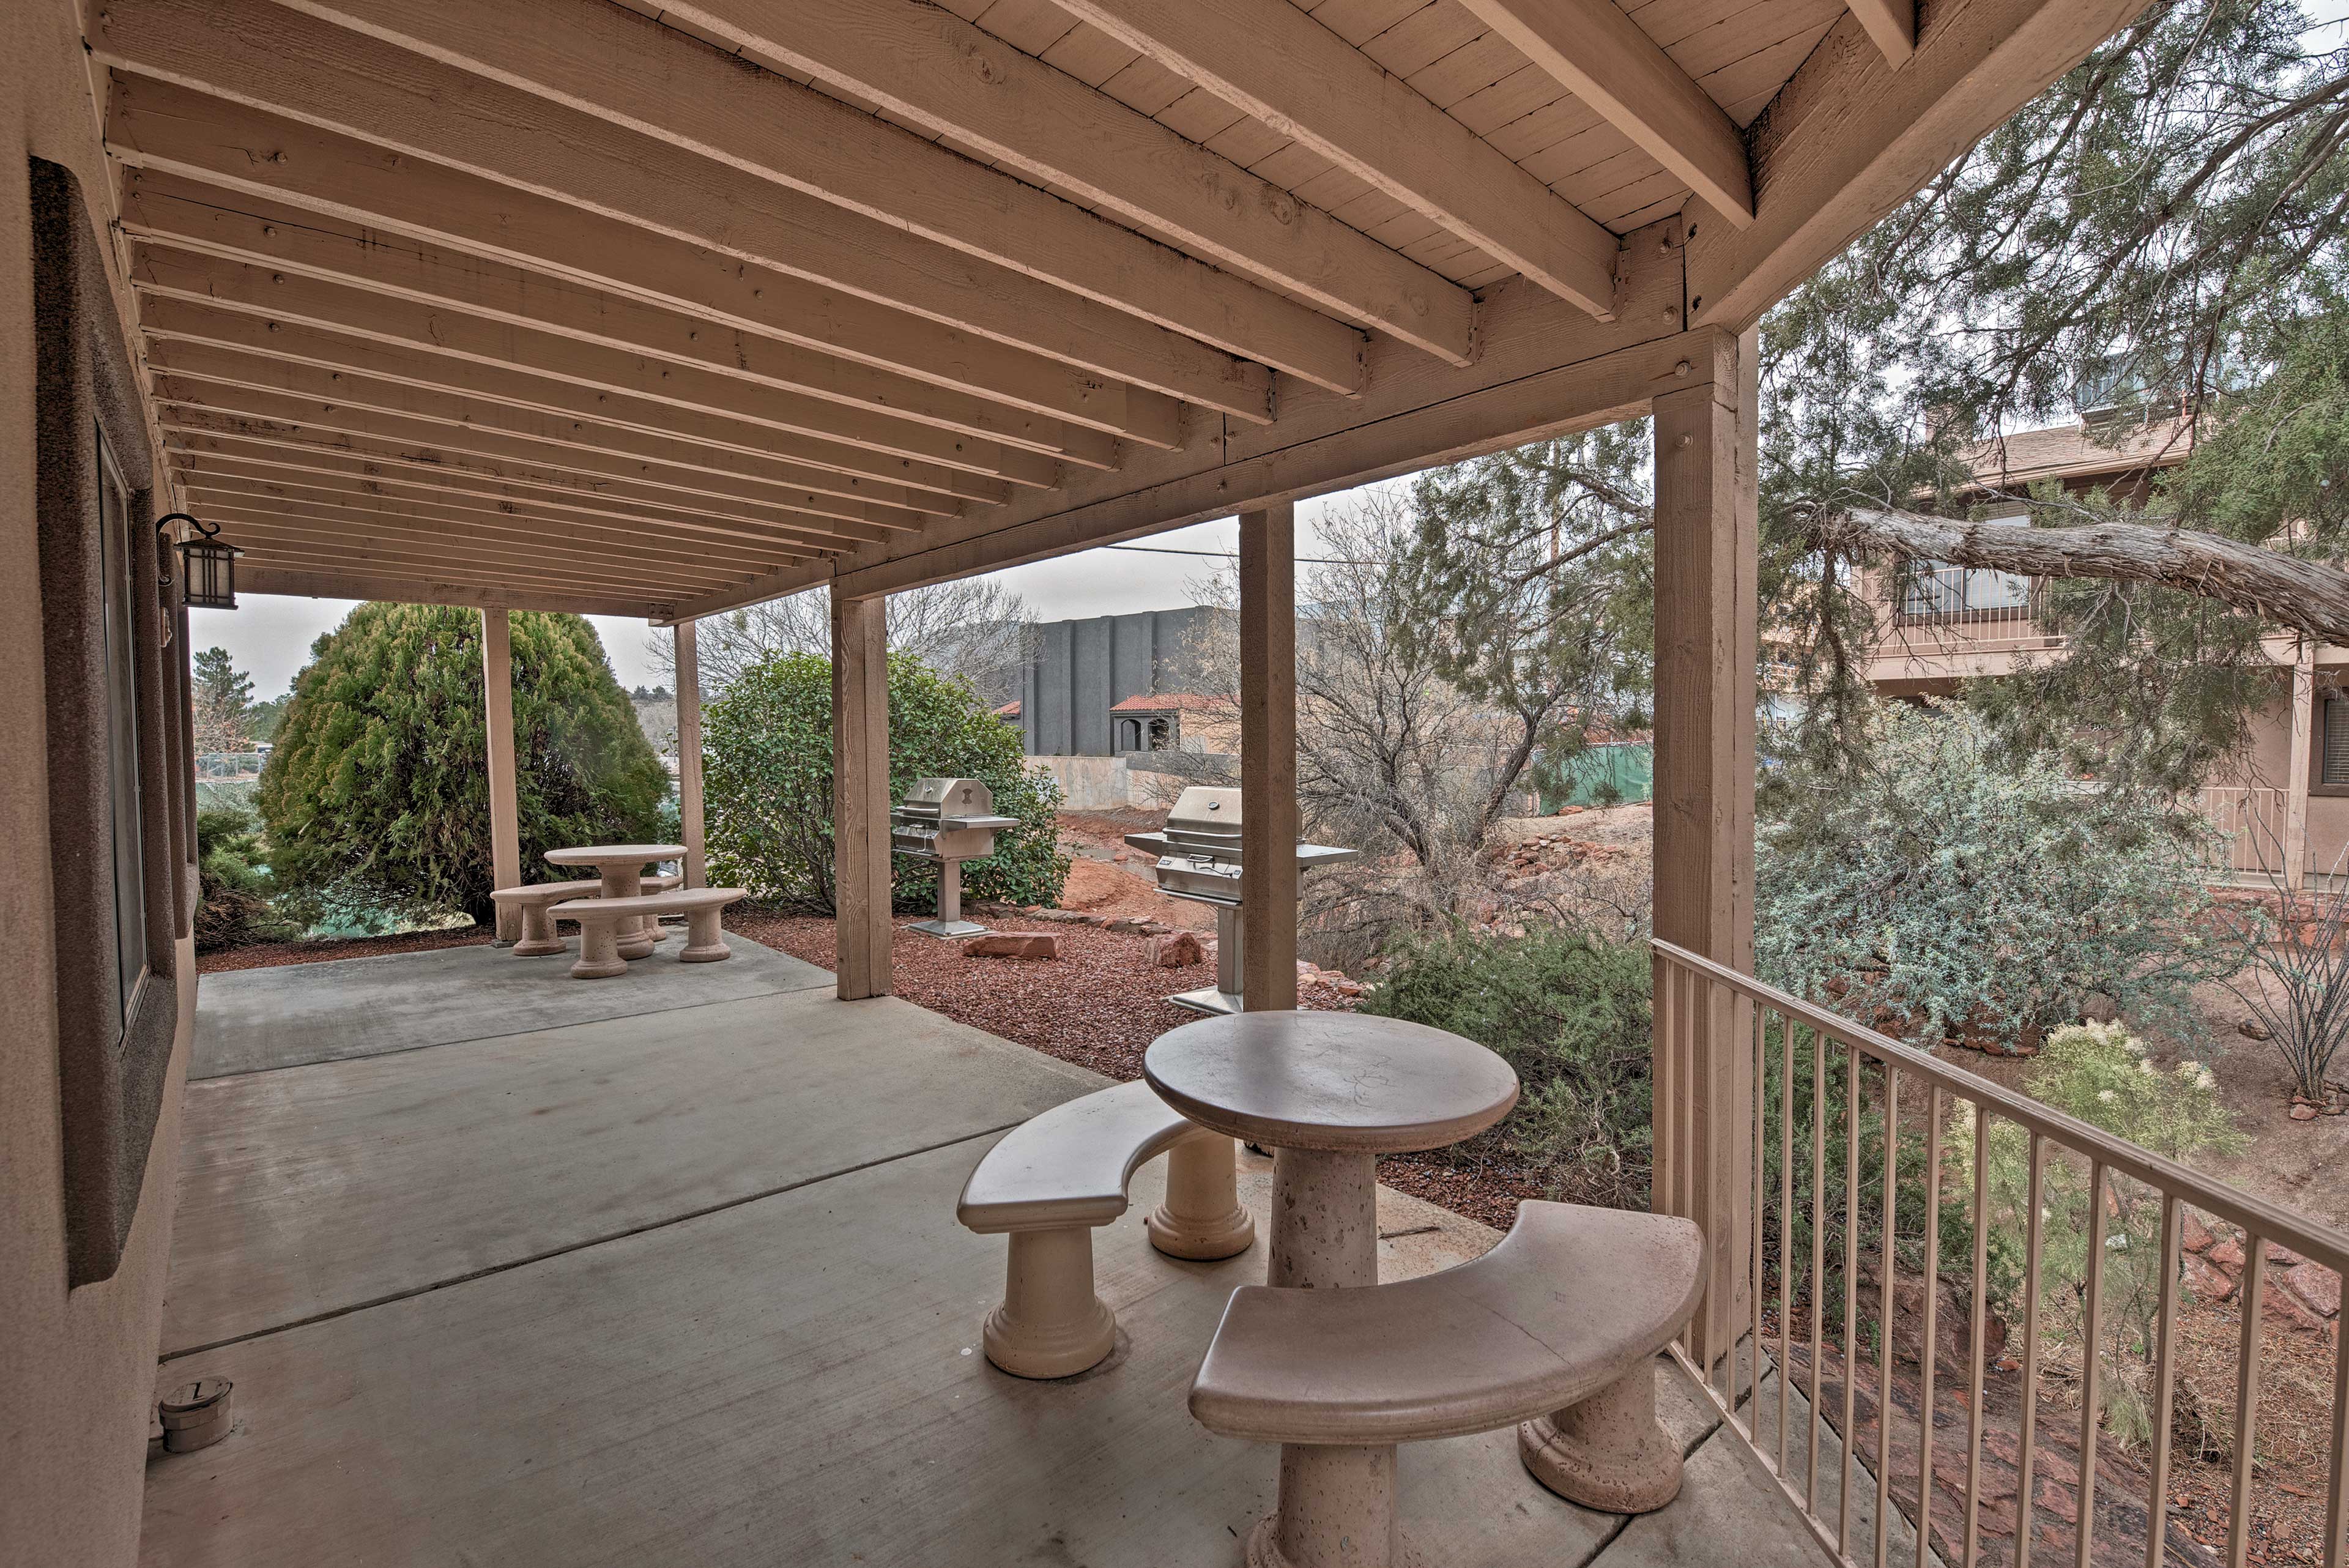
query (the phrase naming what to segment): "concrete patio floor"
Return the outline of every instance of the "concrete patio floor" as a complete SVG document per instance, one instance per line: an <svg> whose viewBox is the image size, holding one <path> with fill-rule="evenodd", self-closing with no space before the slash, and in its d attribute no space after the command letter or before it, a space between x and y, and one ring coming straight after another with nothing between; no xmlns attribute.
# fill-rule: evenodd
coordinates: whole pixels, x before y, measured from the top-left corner
<svg viewBox="0 0 2349 1568"><path fill-rule="evenodd" d="M1002 1291L1003 1241L962 1231L952 1210L963 1178L999 1132L1102 1080L893 998L842 1004L810 965L750 995L671 981L757 979L761 961L697 969L648 960L615 982L573 984L560 964L474 949L264 971L285 1009L266 1019L231 1005L200 1025L222 1059L266 1063L191 1084L160 1385L216 1376L234 1380L238 1430L212 1449L150 1462L141 1561L157 1568L311 1568L322 1564L833 1564L1237 1565L1243 1535L1273 1500L1277 1450L1214 1438L1189 1419L1183 1396L1231 1287L1262 1279L1262 1248L1216 1265L1175 1262L1149 1249L1138 1219L1155 1200L1159 1166L1143 1172L1128 1219L1096 1234L1100 1292L1121 1315L1120 1346L1100 1368L1054 1384L1006 1377L978 1353L978 1324ZM1785 1501L1660 1363L1666 1417L1692 1458L1681 1500L1631 1522L1562 1502L1523 1473L1508 1431L1403 1449L1403 1518L1429 1564L1814 1563L1825 1561ZM1475 1257L1497 1238L1482 1225L1381 1189L1381 1272L1400 1278ZM399 1044L358 1056L337 1046L379 1028L385 997L400 997ZM609 993L601 1015L549 1019L545 1009L583 1004L529 992L525 976L552 992ZM1241 1191L1263 1221L1269 1162L1248 1158ZM204 981L200 1009L235 991L242 974ZM271 1036L241 1059L237 1023Z"/></svg>

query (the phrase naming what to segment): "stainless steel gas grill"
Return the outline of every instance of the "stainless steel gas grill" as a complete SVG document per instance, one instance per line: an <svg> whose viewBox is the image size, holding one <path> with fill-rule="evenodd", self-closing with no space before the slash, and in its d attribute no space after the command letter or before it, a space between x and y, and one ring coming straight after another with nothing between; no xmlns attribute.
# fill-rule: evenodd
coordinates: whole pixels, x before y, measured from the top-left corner
<svg viewBox="0 0 2349 1568"><path fill-rule="evenodd" d="M1227 1013L1244 1011L1239 911L1245 894L1240 789L1195 786L1184 790L1170 811L1163 831L1126 835L1125 844L1156 856L1154 870L1159 888L1172 897L1206 903L1216 908L1217 926L1216 981L1215 986L1171 997L1174 1003L1206 1013ZM1359 852L1350 848L1299 843L1296 851L1299 872L1356 857Z"/></svg>
<svg viewBox="0 0 2349 1568"><path fill-rule="evenodd" d="M992 789L981 781L967 778L926 778L916 780L903 803L891 811L893 853L938 862L937 918L911 926L909 929L945 940L986 935L986 927L960 919L960 866L965 859L987 857L994 853L996 830L1018 826L1018 819L993 815Z"/></svg>

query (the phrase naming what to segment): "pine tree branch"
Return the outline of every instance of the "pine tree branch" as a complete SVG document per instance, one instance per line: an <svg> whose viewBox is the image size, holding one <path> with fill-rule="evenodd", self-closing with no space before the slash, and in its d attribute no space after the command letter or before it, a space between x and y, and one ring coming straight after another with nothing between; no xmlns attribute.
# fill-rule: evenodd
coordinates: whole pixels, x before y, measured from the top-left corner
<svg viewBox="0 0 2349 1568"><path fill-rule="evenodd" d="M1863 556L1879 554L2043 578L2086 578L2149 583L2215 599L2282 626L2335 644L2349 643L2349 576L2334 566L2204 532L2115 521L2083 527L2041 528L2012 522L1963 522L1904 512L1855 508L1816 514L1809 530L1815 545Z"/></svg>

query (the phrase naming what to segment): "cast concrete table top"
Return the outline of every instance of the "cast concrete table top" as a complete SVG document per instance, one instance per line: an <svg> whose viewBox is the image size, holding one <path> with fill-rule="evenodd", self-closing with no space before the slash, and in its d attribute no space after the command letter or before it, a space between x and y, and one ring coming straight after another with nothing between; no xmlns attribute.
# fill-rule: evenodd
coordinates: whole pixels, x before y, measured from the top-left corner
<svg viewBox="0 0 2349 1568"><path fill-rule="evenodd" d="M1425 1025L1350 1013L1268 1012L1216 1017L1162 1034L1144 1054L1143 1075L1162 1098L1197 1124L1277 1151L1268 1283L1288 1286L1358 1286L1376 1283L1375 1155L1415 1151L1455 1143L1495 1124L1517 1101L1518 1081L1506 1061L1480 1044Z"/></svg>
<svg viewBox="0 0 2349 1568"><path fill-rule="evenodd" d="M606 898L634 898L641 895L642 867L651 862L683 859L688 852L684 845L639 844L576 846L547 851L543 857L550 864L561 867L592 867L600 877L600 897ZM630 960L650 955L660 938L657 922L647 931L643 919L636 919L621 933L617 948L622 958Z"/></svg>

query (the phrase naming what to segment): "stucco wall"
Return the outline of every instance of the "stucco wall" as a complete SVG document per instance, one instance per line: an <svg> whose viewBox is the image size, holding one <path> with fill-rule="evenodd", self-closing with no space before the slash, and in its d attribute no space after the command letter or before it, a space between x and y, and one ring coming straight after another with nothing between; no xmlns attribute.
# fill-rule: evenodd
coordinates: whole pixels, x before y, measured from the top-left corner
<svg viewBox="0 0 2349 1568"><path fill-rule="evenodd" d="M0 980L9 1002L6 1025L0 1028L0 1387L8 1390L9 1418L0 1425L0 1565L78 1568L132 1563L136 1555L148 1413L158 1375L154 1363L174 1191L180 1104L193 1006L193 956L182 947L181 1027L126 1256L112 1279L67 1290L49 888L45 874L0 879ZM0 662L16 677L0 685L0 732L10 736L11 766L0 770L0 836L18 846L48 844L40 608L36 591L35 419L27 158L36 155L67 166L93 195L109 190L76 8L65 0L9 0L6 50L0 50Z"/></svg>

